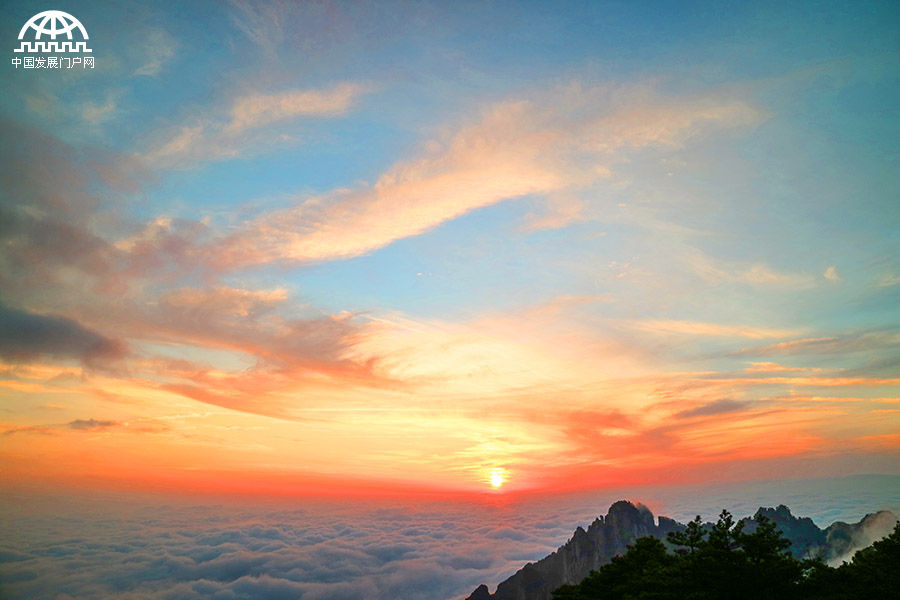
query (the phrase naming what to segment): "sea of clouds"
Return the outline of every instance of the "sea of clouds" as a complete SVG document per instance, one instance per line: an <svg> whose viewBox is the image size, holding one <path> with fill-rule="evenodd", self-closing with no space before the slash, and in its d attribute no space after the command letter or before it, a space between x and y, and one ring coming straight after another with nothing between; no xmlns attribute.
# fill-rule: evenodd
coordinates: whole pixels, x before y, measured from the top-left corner
<svg viewBox="0 0 900 600"><path fill-rule="evenodd" d="M821 528L836 520L857 521L868 512L900 506L900 476L873 476L858 478L622 490L535 497L510 503L497 495L478 502L253 500L180 499L158 496L68 494L64 497L44 492L3 491L0 512L0 598L57 599L86 598L149 599L372 600L391 599L446 600L464 597L482 582L492 588L527 562L542 558L567 540L577 525L586 525L620 498L642 501L659 513L684 521L698 514L709 520L724 506L740 517L751 514L761 505L787 504L797 516L810 516Z"/></svg>

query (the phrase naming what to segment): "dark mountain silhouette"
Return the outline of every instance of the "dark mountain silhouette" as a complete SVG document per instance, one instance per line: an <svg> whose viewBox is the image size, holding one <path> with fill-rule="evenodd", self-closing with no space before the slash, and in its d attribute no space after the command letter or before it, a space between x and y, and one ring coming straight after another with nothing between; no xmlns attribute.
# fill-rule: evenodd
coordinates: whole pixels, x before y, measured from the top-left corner
<svg viewBox="0 0 900 600"><path fill-rule="evenodd" d="M760 508L752 519L746 519L745 531L751 534L755 529L755 523L759 516L764 516L776 523L778 529L792 542L791 551L796 558L820 558L827 563L839 562L844 558L849 559L854 551L866 547L890 533L899 519L891 511L884 511L868 514L857 523L853 524L838 521L823 529L818 528L811 519L794 517L787 506L780 505L776 508Z"/></svg>
<svg viewBox="0 0 900 600"><path fill-rule="evenodd" d="M513 576L499 584L493 595L485 585L480 586L469 596L468 600L550 600L553 590L567 583L578 583L592 571L609 562L611 557L625 552L627 546L639 537L650 536L664 539L668 533L684 527L667 517L659 517L658 523L648 508L625 501L613 503L605 517L598 517L586 530L581 527L577 528L572 538L555 552L535 563L528 563Z"/></svg>
<svg viewBox="0 0 900 600"><path fill-rule="evenodd" d="M552 554L534 563L529 563L499 585L493 595L483 583L466 600L551 600L553 591L563 585L578 583L616 556L624 553L629 545L639 538L649 536L665 540L668 532L684 530L685 526L663 515L657 518L644 505L619 500L611 506L606 516L597 518L586 530L578 526L571 539ZM794 517L786 506L781 505L776 508L760 508L752 518L744 519L747 533L754 531L758 518L763 515L776 523L777 527L792 544L791 551L798 558L818 556L827 562L838 562L845 556L848 560L853 552L890 533L898 519L889 510L867 515L860 522L853 524L837 522L823 530L816 526L811 519Z"/></svg>
<svg viewBox="0 0 900 600"><path fill-rule="evenodd" d="M826 544L826 532L821 529L808 517L798 518L793 516L786 505L780 505L776 508L759 508L752 519L746 519L745 532L752 533L756 529L755 524L761 515L773 521L786 538L792 542L791 551L795 558L804 558L811 557Z"/></svg>
<svg viewBox="0 0 900 600"><path fill-rule="evenodd" d="M829 563L838 563L843 559L849 560L853 553L857 550L868 547L874 542L884 537L895 525L898 521L898 517L892 512L883 510L876 513L866 515L858 524L848 524L840 521L832 524L825 531L825 542L820 549L822 553L821 558Z"/></svg>

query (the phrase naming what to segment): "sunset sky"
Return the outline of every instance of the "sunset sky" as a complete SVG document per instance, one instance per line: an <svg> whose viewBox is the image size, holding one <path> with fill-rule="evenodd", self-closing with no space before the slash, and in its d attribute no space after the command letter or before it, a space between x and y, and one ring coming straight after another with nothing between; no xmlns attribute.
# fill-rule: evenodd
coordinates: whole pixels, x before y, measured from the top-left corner
<svg viewBox="0 0 900 600"><path fill-rule="evenodd" d="M189 2L10 3L3 7L0 182L0 472L6 485L296 494L511 494L647 483L900 473L900 8L896 2L829 3L717 2ZM89 33L95 69L26 70L10 64L19 30L32 15L50 7L74 14Z"/></svg>

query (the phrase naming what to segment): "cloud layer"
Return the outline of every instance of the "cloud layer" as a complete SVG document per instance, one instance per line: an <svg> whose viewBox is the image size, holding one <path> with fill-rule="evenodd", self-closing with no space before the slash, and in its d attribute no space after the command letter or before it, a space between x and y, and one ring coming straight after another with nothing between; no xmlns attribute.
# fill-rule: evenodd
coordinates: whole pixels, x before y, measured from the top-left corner
<svg viewBox="0 0 900 600"><path fill-rule="evenodd" d="M4 499L3 538L0 544L0 591L8 598L60 598L185 599L218 598L256 600L391 600L398 598L449 600L464 597L480 583L497 584L525 564L551 553L571 536L576 526L585 526L620 498L646 502L657 512L685 522L697 514L711 520L720 508L729 508L737 517L751 515L758 507L788 503L796 515L811 516L822 527L837 519L855 523L865 514L898 503L896 478L870 478L866 480L815 480L697 488L646 488L538 498L516 503L399 501L358 503L305 501L301 504L272 501L252 505L239 502L213 504L170 498L72 496L64 506L47 494L16 492ZM848 493L848 485L881 491L864 496Z"/></svg>

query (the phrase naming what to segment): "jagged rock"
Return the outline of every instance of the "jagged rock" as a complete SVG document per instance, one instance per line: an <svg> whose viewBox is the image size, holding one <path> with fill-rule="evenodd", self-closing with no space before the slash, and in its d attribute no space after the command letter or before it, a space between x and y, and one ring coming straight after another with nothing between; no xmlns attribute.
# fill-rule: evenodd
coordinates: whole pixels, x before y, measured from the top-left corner
<svg viewBox="0 0 900 600"><path fill-rule="evenodd" d="M884 537L890 533L898 521L897 515L889 511L878 511L880 512L867 514L859 523L853 524L837 521L824 530L825 541L818 553L826 562L835 563L850 559L855 550L869 546L875 541Z"/></svg>
<svg viewBox="0 0 900 600"><path fill-rule="evenodd" d="M791 551L796 558L804 558L813 556L816 551L826 543L826 533L818 527L809 517L799 518L793 516L789 508L784 505L780 505L776 508L759 508L752 519L745 519L745 532L752 533L755 529L756 521L762 516L774 521L777 527L787 539L791 540L792 544Z"/></svg>
<svg viewBox="0 0 900 600"><path fill-rule="evenodd" d="M759 516L764 516L774 521L784 536L792 542L791 550L796 558L809 558L818 557L829 563L851 558L854 551L867 546L889 534L897 522L897 518L891 511L882 511L872 514L868 514L858 523L835 522L823 530L816 526L811 519L794 517L788 507L780 505L776 508L760 508L752 519L745 519L745 531L750 532L754 531Z"/></svg>
<svg viewBox="0 0 900 600"><path fill-rule="evenodd" d="M553 590L563 585L580 582L590 573L610 561L612 557L624 552L629 544L640 537L649 536L664 538L668 532L684 528L672 519L661 517L658 525L649 509L640 504L636 505L626 501L620 501L613 504L605 517L598 517L586 530L581 527L577 528L572 538L555 552L539 561L527 564L515 574L499 584L493 595L484 595L488 590L481 585L467 600L551 600Z"/></svg>
<svg viewBox="0 0 900 600"><path fill-rule="evenodd" d="M500 584L492 595L486 585L480 585L466 600L551 600L553 590L563 585L577 583L627 549L637 538L649 536L665 539L669 532L683 530L684 525L661 515L656 522L652 513L645 506L625 501L618 501L611 506L606 516L597 518L586 530L578 526L570 540L553 553L537 562L528 564ZM787 506L780 505L776 508L760 508L752 518L743 519L745 530L749 533L756 529L760 515L774 521L785 537L793 542L791 550L796 557L818 556L832 563L850 557L855 550L866 546L890 533L898 520L892 512L884 511L867 515L857 524L837 522L822 531L811 519L794 517Z"/></svg>
<svg viewBox="0 0 900 600"><path fill-rule="evenodd" d="M469 600L491 600L491 595L487 586L482 584L469 596Z"/></svg>
<svg viewBox="0 0 900 600"><path fill-rule="evenodd" d="M658 519L659 527L665 529L669 531L676 531L684 528L684 526L676 521L667 517L663 516L659 516Z"/></svg>

